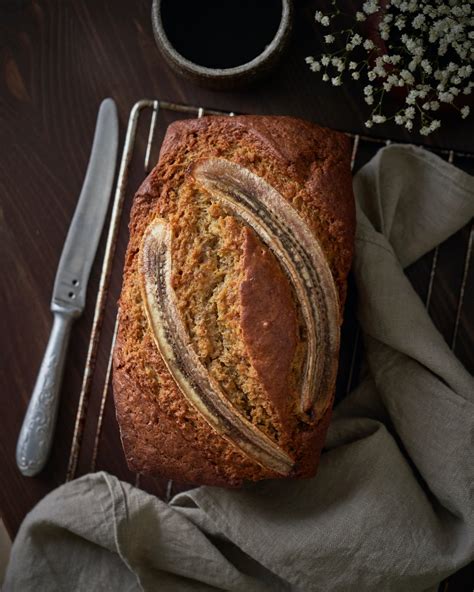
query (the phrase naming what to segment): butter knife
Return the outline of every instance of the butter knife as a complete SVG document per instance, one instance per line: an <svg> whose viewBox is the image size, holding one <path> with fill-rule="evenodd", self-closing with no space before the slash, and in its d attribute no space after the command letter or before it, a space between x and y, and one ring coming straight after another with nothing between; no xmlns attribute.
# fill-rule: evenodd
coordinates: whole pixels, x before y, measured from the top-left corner
<svg viewBox="0 0 474 592"><path fill-rule="evenodd" d="M81 192L62 252L54 284L51 308L53 315L53 326L17 443L16 460L21 473L26 476L34 476L42 470L48 458L52 443L57 416L61 381L72 322L84 311L87 284L108 209L114 179L118 147L118 120L115 102L109 98L103 101L99 110L90 159Z"/></svg>

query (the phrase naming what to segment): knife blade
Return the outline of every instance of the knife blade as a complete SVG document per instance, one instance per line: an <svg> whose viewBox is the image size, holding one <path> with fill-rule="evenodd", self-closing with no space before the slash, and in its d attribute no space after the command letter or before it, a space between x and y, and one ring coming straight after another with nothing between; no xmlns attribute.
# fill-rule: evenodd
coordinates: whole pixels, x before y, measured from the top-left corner
<svg viewBox="0 0 474 592"><path fill-rule="evenodd" d="M89 163L79 198L68 232L58 267L52 295L51 308L53 315L53 326L17 443L16 458L19 469L26 476L34 476L42 470L48 458L53 438L57 415L61 382L70 331L73 322L85 308L87 285L108 209L115 173L118 148L118 118L115 102L109 98L102 102L99 111Z"/></svg>

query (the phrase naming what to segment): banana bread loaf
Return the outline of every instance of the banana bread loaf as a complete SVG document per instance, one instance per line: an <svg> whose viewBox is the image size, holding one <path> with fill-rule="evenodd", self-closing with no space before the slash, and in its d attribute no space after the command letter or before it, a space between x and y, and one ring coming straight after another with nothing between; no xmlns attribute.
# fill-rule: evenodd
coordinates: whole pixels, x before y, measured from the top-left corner
<svg viewBox="0 0 474 592"><path fill-rule="evenodd" d="M308 477L315 474L332 409L339 345L339 334L346 289L346 277L351 263L355 226L348 139L344 135L289 117L240 116L236 117L211 117L175 122L168 129L157 165L135 195L130 224L130 239L125 264L118 334L115 347L113 384L117 417L127 462L132 470L197 484L232 486L267 478Z"/></svg>

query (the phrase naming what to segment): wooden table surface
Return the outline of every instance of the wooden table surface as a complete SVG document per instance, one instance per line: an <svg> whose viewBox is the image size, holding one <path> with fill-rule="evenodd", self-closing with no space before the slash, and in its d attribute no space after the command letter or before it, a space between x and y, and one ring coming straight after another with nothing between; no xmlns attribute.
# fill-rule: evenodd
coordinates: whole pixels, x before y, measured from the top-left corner
<svg viewBox="0 0 474 592"><path fill-rule="evenodd" d="M104 237L91 275L86 310L74 326L66 365L57 430L52 455L45 471L35 479L22 478L15 465L16 441L51 326L49 305L57 264L86 170L99 103L109 95L117 102L123 143L128 117L134 103L143 98L153 98L241 112L295 115L354 134L367 132L363 125L368 113L353 84L331 88L308 70L304 57L318 51L322 45L312 17L317 3L307 0L296 1L295 25L290 48L275 73L251 88L230 92L208 91L176 76L164 63L154 43L150 20L151 0L83 0L79 2L47 0L28 3L25 8L8 12L0 7L0 212L2 281L0 287L1 330L0 437L0 511L9 532L13 537L26 513L42 496L65 480L100 271L100 261L104 247ZM430 314L448 341L452 340L461 288L464 284L464 303L459 312L459 329L454 350L471 372L474 368L474 272L472 260L466 265L466 251L473 230L470 225L446 242L438 252L436 274L430 296ZM126 223L132 194L145 174L141 165L147 133L140 131L130 176L110 290L78 464L78 476L90 470L105 371L115 315L115 303L120 287L120 270L127 239ZM124 464L110 395L105 404L103 427L98 444L96 468L109 471L133 483L137 479ZM465 121L449 116L440 132L426 139L432 146L474 152L474 118ZM347 314L339 380L339 397L345 394L351 368L355 329L354 313L355 295L352 288ZM421 296L426 299L433 257L430 253L409 270L409 276ZM390 124L371 129L371 135L420 143L422 138L410 135ZM167 483L144 478L139 486L166 497ZM360 149L356 167L372 156L377 146L363 144ZM156 157L160 135L170 117L162 114L152 156ZM459 158L456 164L472 172L472 160Z"/></svg>

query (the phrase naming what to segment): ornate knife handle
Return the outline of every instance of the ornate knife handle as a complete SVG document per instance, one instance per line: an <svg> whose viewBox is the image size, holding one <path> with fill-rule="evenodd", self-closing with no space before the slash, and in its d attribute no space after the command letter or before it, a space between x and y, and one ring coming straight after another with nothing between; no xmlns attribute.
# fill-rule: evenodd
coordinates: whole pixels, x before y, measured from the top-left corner
<svg viewBox="0 0 474 592"><path fill-rule="evenodd" d="M16 460L21 473L26 476L34 476L42 470L48 458L52 443L57 415L61 382L71 326L76 315L72 310L65 311L55 306L53 325L45 353L19 436L16 452Z"/></svg>

